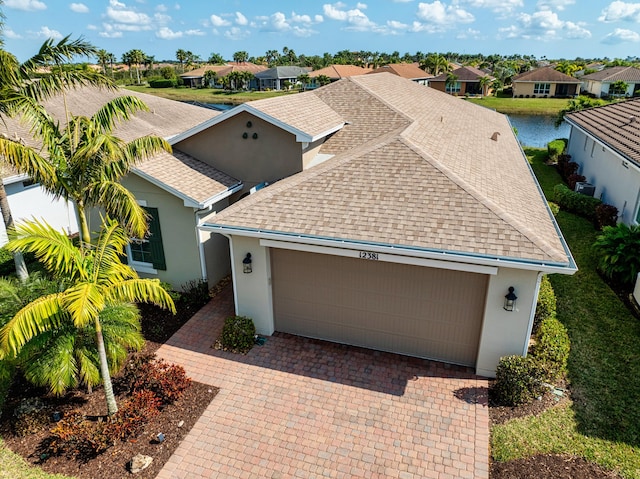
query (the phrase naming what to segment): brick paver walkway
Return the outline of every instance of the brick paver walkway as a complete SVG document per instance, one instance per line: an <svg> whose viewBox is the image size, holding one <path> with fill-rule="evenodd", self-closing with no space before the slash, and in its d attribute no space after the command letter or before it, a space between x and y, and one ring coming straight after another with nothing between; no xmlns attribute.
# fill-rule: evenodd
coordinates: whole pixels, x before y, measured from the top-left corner
<svg viewBox="0 0 640 479"><path fill-rule="evenodd" d="M158 351L158 356L183 365L193 380L220 387L219 393L159 474L158 479L189 478L390 478L488 479L488 436L487 381L474 375L471 370L446 364L301 338L278 333L244 356L214 350L211 346L220 333L224 318L233 313L233 297L230 286L199 312Z"/></svg>

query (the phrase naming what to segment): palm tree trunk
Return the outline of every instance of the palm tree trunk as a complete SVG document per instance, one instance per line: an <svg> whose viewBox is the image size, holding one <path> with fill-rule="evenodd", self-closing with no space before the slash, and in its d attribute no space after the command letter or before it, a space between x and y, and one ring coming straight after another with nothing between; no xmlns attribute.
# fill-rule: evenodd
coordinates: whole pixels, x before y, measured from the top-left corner
<svg viewBox="0 0 640 479"><path fill-rule="evenodd" d="M101 325L99 320L97 317L95 321L96 335L96 341L100 365L100 369L106 398L108 416L111 416L118 412L118 408L113 390L108 364Z"/></svg>
<svg viewBox="0 0 640 479"><path fill-rule="evenodd" d="M89 233L88 223L85 210L83 204L76 203L76 207L78 214L79 225L80 235L80 241L81 245L84 243L89 243L91 240L90 231Z"/></svg>
<svg viewBox="0 0 640 479"><path fill-rule="evenodd" d="M0 176L0 208L7 233L14 227L14 223L11 212L5 188ZM28 278L29 275L22 253L16 251L13 256L17 275L20 281L24 283Z"/></svg>

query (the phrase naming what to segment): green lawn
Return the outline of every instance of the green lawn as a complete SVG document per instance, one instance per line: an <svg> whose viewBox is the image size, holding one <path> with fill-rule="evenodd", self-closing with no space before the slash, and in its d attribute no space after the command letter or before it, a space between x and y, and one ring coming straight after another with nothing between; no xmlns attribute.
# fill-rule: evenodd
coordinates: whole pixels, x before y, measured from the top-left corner
<svg viewBox="0 0 640 479"><path fill-rule="evenodd" d="M573 402L568 406L547 411L540 416L515 420L492 429L492 452L494 459L502 461L542 453L559 453L579 455L610 469L618 469L625 478L640 478L640 348L640 323L601 279L595 269L595 258L591 246L597 234L589 221L561 211L557 219L580 269L574 276L554 275L550 278L558 299L558 317L568 329L572 347L568 366ZM543 189L548 196L560 179L553 168L543 164L544 154L534 150L526 150Z"/></svg>
<svg viewBox="0 0 640 479"><path fill-rule="evenodd" d="M480 98L468 98L467 101L492 109L505 114L522 114L556 116L558 112L567 106L568 99L542 98L520 98L487 96Z"/></svg>
<svg viewBox="0 0 640 479"><path fill-rule="evenodd" d="M164 98L180 101L192 101L204 103L219 103L240 104L249 101L260 99L292 94L296 94L298 92L284 92L280 91L260 92L241 92L231 93L221 90L204 88L200 89L192 88L151 88L147 86L127 86L124 88L134 91L150 94Z"/></svg>
<svg viewBox="0 0 640 479"><path fill-rule="evenodd" d="M23 458L15 454L5 447L0 437L0 479L67 479L71 476L67 476L56 474L49 474L43 471L39 468L30 466Z"/></svg>

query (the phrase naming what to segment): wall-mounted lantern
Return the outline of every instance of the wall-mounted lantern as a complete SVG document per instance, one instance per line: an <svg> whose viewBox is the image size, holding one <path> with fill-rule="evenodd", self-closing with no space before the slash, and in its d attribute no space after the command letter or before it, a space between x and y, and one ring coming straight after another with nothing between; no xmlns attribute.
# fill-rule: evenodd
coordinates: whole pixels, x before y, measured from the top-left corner
<svg viewBox="0 0 640 479"><path fill-rule="evenodd" d="M507 311L514 311L516 303L517 297L514 292L515 290L513 286L508 287L508 294L505 295L504 305L504 309Z"/></svg>
<svg viewBox="0 0 640 479"><path fill-rule="evenodd" d="M242 262L243 264L243 273L247 274L252 273L252 264L251 253L247 253L245 257Z"/></svg>

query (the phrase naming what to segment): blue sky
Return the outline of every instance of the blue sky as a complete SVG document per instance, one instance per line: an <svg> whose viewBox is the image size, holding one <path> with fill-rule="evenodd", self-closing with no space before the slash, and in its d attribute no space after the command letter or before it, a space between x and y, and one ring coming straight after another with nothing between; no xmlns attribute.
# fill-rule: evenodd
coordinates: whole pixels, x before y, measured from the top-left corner
<svg viewBox="0 0 640 479"><path fill-rule="evenodd" d="M230 60L236 51L247 51L250 56L260 56L270 49L281 51L284 46L307 55L360 50L386 52L440 52L520 54L553 59L583 57L624 58L640 54L640 4L621 1L579 0L381 0L366 2L352 2L237 0L198 1L110 0L68 2L63 0L4 0L2 10L6 17L4 31L5 48L24 60L35 53L44 40L68 35L84 37L92 43L120 57L127 50L138 48L159 60L175 58L176 49L189 50L205 59L215 52Z"/></svg>

